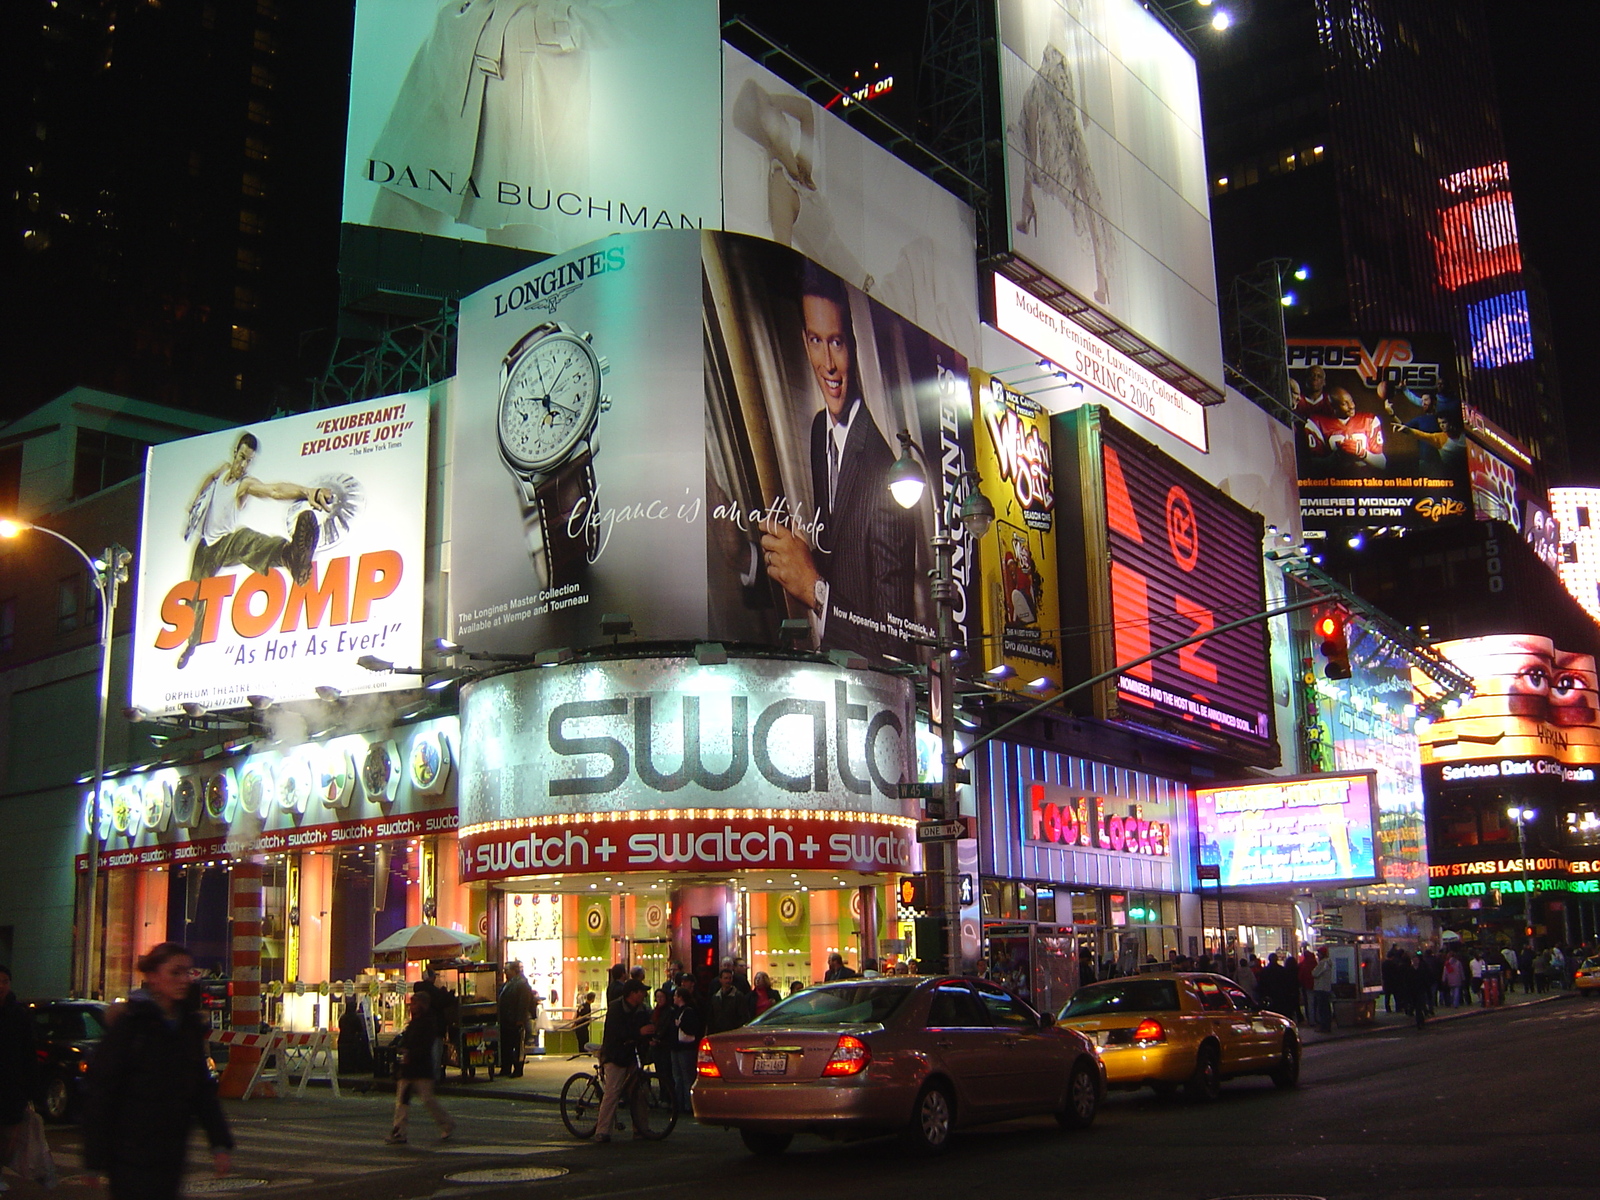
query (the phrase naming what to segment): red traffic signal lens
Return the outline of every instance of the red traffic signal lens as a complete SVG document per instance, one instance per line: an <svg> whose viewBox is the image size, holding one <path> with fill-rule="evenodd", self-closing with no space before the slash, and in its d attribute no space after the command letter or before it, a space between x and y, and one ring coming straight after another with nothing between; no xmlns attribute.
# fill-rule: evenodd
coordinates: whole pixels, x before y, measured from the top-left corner
<svg viewBox="0 0 1600 1200"><path fill-rule="evenodd" d="M1318 636L1325 640L1331 639L1337 636L1340 631L1341 623L1334 615L1328 614L1318 619L1315 629Z"/></svg>

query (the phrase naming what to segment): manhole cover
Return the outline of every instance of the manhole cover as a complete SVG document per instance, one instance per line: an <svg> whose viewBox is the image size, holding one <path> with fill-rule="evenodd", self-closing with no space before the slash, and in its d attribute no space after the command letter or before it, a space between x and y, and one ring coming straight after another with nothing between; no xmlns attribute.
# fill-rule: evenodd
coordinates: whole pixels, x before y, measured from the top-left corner
<svg viewBox="0 0 1600 1200"><path fill-rule="evenodd" d="M498 1184L541 1181L559 1177L569 1173L565 1167L526 1166L522 1167L488 1168L469 1170L450 1174L444 1177L447 1182L470 1184Z"/></svg>
<svg viewBox="0 0 1600 1200"><path fill-rule="evenodd" d="M255 1189L268 1186L268 1180L261 1178L234 1176L226 1176L219 1178L209 1178L193 1179L186 1182L183 1189L185 1195L194 1195L228 1193Z"/></svg>

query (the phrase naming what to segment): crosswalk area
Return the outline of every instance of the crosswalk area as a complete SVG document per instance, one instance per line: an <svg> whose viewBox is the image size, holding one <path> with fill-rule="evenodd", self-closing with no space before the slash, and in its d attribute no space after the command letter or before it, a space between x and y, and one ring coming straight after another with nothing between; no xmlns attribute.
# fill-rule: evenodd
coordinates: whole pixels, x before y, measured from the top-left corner
<svg viewBox="0 0 1600 1200"><path fill-rule="evenodd" d="M475 1097L443 1097L442 1101L456 1125L452 1138L445 1142L420 1104L410 1118L410 1141L403 1145L384 1144L394 1115L391 1095L345 1095L342 1099L262 1100L226 1105L236 1144L230 1177L215 1179L209 1169L210 1153L198 1132L189 1152L190 1173L186 1192L196 1195L331 1186L387 1174L424 1176L455 1171L477 1163L530 1162L561 1151L581 1151L586 1148L568 1135L554 1106ZM75 1126L52 1131L51 1144L62 1176L64 1200L76 1200L76 1192L93 1188L95 1181L81 1165L82 1138Z"/></svg>

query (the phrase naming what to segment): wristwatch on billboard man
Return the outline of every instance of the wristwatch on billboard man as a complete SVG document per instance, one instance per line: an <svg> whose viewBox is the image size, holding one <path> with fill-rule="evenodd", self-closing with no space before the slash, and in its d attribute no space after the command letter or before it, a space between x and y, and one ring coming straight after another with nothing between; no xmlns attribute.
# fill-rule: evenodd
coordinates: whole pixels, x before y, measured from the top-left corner
<svg viewBox="0 0 1600 1200"><path fill-rule="evenodd" d="M607 361L593 352L589 333L581 334L556 321L536 325L518 340L502 361L496 428L501 457L514 477L523 509L523 523L535 567L544 559L546 586L575 580L597 551L597 525L590 519L597 489L593 470L599 414L609 408L609 400L601 391L601 380L609 369ZM569 536L567 525L573 511L582 505L582 526Z"/></svg>

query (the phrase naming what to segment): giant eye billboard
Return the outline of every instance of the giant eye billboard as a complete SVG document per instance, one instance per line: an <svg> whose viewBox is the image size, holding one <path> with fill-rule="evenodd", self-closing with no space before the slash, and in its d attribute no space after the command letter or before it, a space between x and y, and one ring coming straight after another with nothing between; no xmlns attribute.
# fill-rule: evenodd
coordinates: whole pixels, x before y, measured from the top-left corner
<svg viewBox="0 0 1600 1200"><path fill-rule="evenodd" d="M641 638L706 638L794 646L920 661L937 622L928 576L936 501L956 539L956 623L976 626L974 548L959 524L959 473L972 463L970 389L962 355L788 247L736 234L663 233L615 237L510 276L463 301L454 426L451 561L453 636L474 651L514 652L598 643L605 614L627 614ZM935 485L909 510L896 505L886 486L904 431L920 449Z"/></svg>
<svg viewBox="0 0 1600 1200"><path fill-rule="evenodd" d="M1434 648L1474 680L1474 694L1445 716L1428 722L1419 734L1424 777L1429 787L1453 788L1530 782L1593 783L1600 767L1600 707L1594 656L1561 650L1549 638L1518 633L1440 643ZM1436 694L1438 685L1414 670L1412 683L1424 698Z"/></svg>
<svg viewBox="0 0 1600 1200"><path fill-rule="evenodd" d="M187 704L209 709L244 706L252 695L278 701L311 699L319 686L360 693L415 686L415 678L370 672L358 664L366 654L405 664L419 663L422 637L424 512L430 405L429 392L415 392L261 423L154 446L148 456L140 546L131 703L154 714L174 714Z"/></svg>

